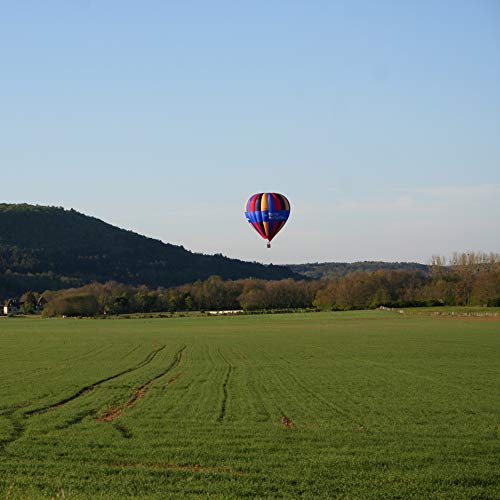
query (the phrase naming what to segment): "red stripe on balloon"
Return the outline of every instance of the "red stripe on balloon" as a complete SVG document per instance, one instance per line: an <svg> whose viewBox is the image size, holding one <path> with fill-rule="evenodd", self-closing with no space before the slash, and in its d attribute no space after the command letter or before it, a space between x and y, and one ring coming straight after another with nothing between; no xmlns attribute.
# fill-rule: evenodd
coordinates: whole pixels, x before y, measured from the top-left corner
<svg viewBox="0 0 500 500"><path fill-rule="evenodd" d="M254 227L258 232L264 239L268 239L267 238L264 232L259 223L260 222L254 222L253 225Z"/></svg>
<svg viewBox="0 0 500 500"><path fill-rule="evenodd" d="M280 197L274 193L270 193L273 198L273 199L275 202L275 210L282 210L284 207L282 201Z"/></svg>
<svg viewBox="0 0 500 500"><path fill-rule="evenodd" d="M276 227L274 231L271 239L270 240L276 236L284 226L286 222L287 221L282 221L280 222L279 222L277 227Z"/></svg>
<svg viewBox="0 0 500 500"><path fill-rule="evenodd" d="M275 236L277 227L279 223L277 221L273 221L272 223L271 221L271 226L269 234L269 238L271 239Z"/></svg>
<svg viewBox="0 0 500 500"><path fill-rule="evenodd" d="M249 211L255 211L255 206L256 200L258 196L258 194L256 194L251 198L250 203Z"/></svg>

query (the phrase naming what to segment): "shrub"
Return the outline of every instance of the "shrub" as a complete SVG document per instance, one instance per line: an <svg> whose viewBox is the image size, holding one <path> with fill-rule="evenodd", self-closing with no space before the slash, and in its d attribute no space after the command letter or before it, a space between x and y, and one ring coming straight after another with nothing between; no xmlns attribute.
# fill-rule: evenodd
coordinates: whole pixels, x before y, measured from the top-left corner
<svg viewBox="0 0 500 500"><path fill-rule="evenodd" d="M100 313L98 301L94 295L90 294L78 294L57 298L49 302L43 310L43 317L60 316L94 316Z"/></svg>

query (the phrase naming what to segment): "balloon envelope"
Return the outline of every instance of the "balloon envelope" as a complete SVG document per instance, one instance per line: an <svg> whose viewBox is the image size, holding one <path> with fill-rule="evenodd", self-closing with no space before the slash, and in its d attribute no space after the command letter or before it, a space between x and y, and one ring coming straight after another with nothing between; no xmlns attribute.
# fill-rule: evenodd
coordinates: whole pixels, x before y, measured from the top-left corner
<svg viewBox="0 0 500 500"><path fill-rule="evenodd" d="M257 193L250 197L247 202L245 208L245 214L248 221L261 236L270 242L284 226L290 214L290 203L286 197L277 193Z"/></svg>

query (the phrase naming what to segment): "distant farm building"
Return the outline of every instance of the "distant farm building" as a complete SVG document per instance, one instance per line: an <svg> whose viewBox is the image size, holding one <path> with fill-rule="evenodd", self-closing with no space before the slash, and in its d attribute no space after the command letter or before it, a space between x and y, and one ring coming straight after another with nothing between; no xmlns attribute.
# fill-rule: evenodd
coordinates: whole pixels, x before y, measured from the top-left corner
<svg viewBox="0 0 500 500"><path fill-rule="evenodd" d="M15 299L10 299L5 302L3 311L4 315L17 314L21 312L21 308L23 304L23 303Z"/></svg>

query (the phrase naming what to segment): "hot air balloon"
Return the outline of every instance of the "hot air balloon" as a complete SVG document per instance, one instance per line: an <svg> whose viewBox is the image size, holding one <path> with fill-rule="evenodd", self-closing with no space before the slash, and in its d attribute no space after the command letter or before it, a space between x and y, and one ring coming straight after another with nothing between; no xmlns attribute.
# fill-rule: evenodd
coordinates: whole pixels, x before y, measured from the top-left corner
<svg viewBox="0 0 500 500"><path fill-rule="evenodd" d="M248 221L252 226L263 238L268 240L267 248L270 248L270 242L284 226L290 214L290 204L286 197L277 193L257 193L250 197L247 202L245 208L245 214Z"/></svg>

